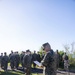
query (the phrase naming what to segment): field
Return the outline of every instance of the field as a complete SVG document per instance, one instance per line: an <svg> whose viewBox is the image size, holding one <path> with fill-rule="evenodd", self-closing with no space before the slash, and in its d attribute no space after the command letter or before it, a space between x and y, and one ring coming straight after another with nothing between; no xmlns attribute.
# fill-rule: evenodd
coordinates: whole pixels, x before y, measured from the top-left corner
<svg viewBox="0 0 75 75"><path fill-rule="evenodd" d="M7 71L9 72L0 71L0 75L25 75L25 73L18 71ZM72 73L68 74L64 72L60 72L62 73L57 73L57 75L75 75L75 73ZM32 73L32 75L44 75L41 73L37 73L39 74L35 73Z"/></svg>
<svg viewBox="0 0 75 75"><path fill-rule="evenodd" d="M25 73L18 71L7 71L9 72L0 71L0 75L25 75ZM34 73L36 74L31 74L34 75L41 75L43 74L38 74Z"/></svg>

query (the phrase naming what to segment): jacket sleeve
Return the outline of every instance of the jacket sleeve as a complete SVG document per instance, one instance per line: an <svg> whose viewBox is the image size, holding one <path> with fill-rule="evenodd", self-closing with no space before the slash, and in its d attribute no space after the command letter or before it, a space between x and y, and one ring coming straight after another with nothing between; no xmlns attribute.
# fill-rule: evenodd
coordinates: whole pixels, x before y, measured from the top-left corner
<svg viewBox="0 0 75 75"><path fill-rule="evenodd" d="M44 57L43 62L42 60L42 65L46 67L49 63L50 57L50 53L47 53Z"/></svg>
<svg viewBox="0 0 75 75"><path fill-rule="evenodd" d="M42 62L42 65L46 67L47 66L48 66L54 61L53 57L51 53L47 53L44 58Z"/></svg>

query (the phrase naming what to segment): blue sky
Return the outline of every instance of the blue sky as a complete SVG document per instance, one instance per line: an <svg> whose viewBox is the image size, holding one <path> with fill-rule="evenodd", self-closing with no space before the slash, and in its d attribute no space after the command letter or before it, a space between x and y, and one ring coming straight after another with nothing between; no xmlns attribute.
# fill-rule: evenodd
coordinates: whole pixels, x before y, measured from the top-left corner
<svg viewBox="0 0 75 75"><path fill-rule="evenodd" d="M75 28L75 0L0 0L0 50L1 50L0 52L6 52L10 53L11 50L18 51L29 49L31 49L31 51L35 50L39 50L40 47L43 43L48 42L51 44L52 48L52 49L57 50L55 49L63 50L63 44L67 44L65 43L71 44L74 40L75 42L75 34L74 36Z"/></svg>

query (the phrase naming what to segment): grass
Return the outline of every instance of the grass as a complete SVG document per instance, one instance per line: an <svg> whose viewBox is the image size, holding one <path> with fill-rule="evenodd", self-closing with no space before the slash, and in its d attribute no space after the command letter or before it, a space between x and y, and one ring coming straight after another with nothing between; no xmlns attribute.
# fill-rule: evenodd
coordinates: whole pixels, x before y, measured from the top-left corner
<svg viewBox="0 0 75 75"><path fill-rule="evenodd" d="M23 73L14 71L10 71L6 72L2 71L1 70L0 75L26 75Z"/></svg>
<svg viewBox="0 0 75 75"><path fill-rule="evenodd" d="M19 71L10 71L4 72L4 70L1 70L0 73L0 75L24 75L26 74L22 72L18 70ZM32 73L32 75L41 75L43 74ZM10 63L8 63L8 66L10 66ZM21 67L21 64L18 65ZM32 66L33 66L33 65L32 64Z"/></svg>
<svg viewBox="0 0 75 75"><path fill-rule="evenodd" d="M7 71L9 72L0 71L0 75L25 75L25 73L18 71ZM36 74L31 74L34 75L41 75L43 74L38 74L34 73Z"/></svg>

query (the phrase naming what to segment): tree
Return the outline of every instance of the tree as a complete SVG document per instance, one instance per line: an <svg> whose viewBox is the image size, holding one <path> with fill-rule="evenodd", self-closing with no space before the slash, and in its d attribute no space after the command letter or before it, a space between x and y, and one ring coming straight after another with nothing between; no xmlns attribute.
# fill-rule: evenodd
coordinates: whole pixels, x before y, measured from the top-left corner
<svg viewBox="0 0 75 75"><path fill-rule="evenodd" d="M68 55L70 52L69 50L70 48L69 44L64 44L66 45L63 45L66 52Z"/></svg>

